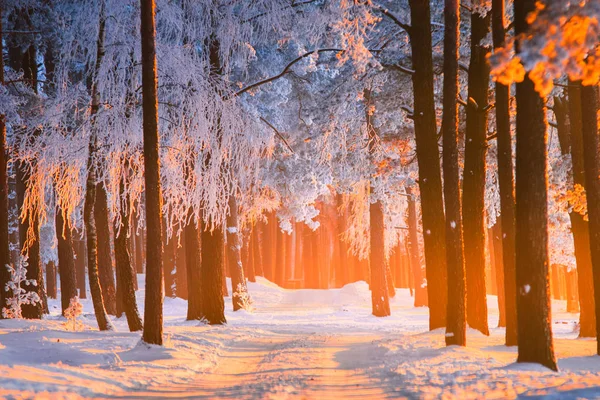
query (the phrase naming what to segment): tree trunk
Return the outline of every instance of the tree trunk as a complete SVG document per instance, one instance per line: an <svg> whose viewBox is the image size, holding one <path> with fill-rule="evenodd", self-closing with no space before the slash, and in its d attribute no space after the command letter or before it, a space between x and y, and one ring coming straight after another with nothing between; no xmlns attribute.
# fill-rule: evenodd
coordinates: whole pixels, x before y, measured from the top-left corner
<svg viewBox="0 0 600 400"><path fill-rule="evenodd" d="M79 299L87 299L86 280L86 272L85 272L87 268L86 255L85 236L84 238L74 241L74 252L75 256L76 280L77 288L79 291Z"/></svg>
<svg viewBox="0 0 600 400"><path fill-rule="evenodd" d="M465 268L461 223L461 206L458 155L458 68L460 0L445 0L444 63L443 110L442 132L443 138L443 159L444 193L446 221L446 242L447 288L448 297L446 333L445 337L446 345L466 346L466 291Z"/></svg>
<svg viewBox="0 0 600 400"><path fill-rule="evenodd" d="M201 297L202 295L202 282L201 278L202 246L200 240L200 234L195 217L191 216L189 223L184 229L185 245L185 260L187 279L187 289L188 301L187 320L201 319L202 315ZM190 208L190 216L193 212Z"/></svg>
<svg viewBox="0 0 600 400"><path fill-rule="evenodd" d="M129 235L130 230L131 212L133 210L128 210L129 198L129 193L124 200L122 197L125 189L124 180L122 176L119 187L119 197L121 201L120 213L121 227L115 226L113 230L115 237L115 255L117 282L117 292L119 301L126 316L129 328L131 332L143 330L142 320L139 314L135 293L135 282L137 278L131 259L129 250L131 237Z"/></svg>
<svg viewBox="0 0 600 400"><path fill-rule="evenodd" d="M222 227L218 226L211 232L209 227L212 225L209 221L201 232L202 254L201 278L202 286L201 297L202 313L202 317L206 319L209 324L225 324L223 287L222 283L224 271L223 265L224 245L223 232Z"/></svg>
<svg viewBox="0 0 600 400"><path fill-rule="evenodd" d="M233 310L236 311L243 308L242 296L247 292L246 282L240 252L241 244L239 231L237 203L234 195L230 195L229 200L229 213L227 216L227 249L229 268L232 286L232 296Z"/></svg>
<svg viewBox="0 0 600 400"><path fill-rule="evenodd" d="M580 309L580 337L596 337L596 322L592 265L590 246L589 224L580 213L572 212L570 216L572 230L573 234L577 266L578 286ZM584 148L582 132L582 124L581 81L574 82L570 81L568 90L571 155L573 172L573 185L581 185L584 189L586 186L586 180L584 164Z"/></svg>
<svg viewBox="0 0 600 400"><path fill-rule="evenodd" d="M112 315L116 315L116 293L114 277L114 271L111 244L111 237L109 225L109 216L107 194L103 182L98 182L96 190L96 202L94 208L94 216L97 230L98 246L98 268L103 297L107 313Z"/></svg>
<svg viewBox="0 0 600 400"><path fill-rule="evenodd" d="M164 241L163 246L165 255L164 256L164 283L165 297L175 298L175 294L174 290L175 276L176 271L175 267L176 249L176 242L175 237L168 237L166 230L166 219L163 219L163 239Z"/></svg>
<svg viewBox="0 0 600 400"><path fill-rule="evenodd" d="M160 176L157 85L156 52L155 0L140 0L141 6L142 81L143 113L144 174L145 181L147 241L146 250L146 292L144 318L143 341L149 344L163 345L163 304L162 227L162 200Z"/></svg>
<svg viewBox="0 0 600 400"><path fill-rule="evenodd" d="M411 269L415 287L415 291L414 306L417 307L427 306L427 292L429 288L425 289L423 285L423 279L421 265L421 257L418 236L416 203L410 187L406 187L406 192L408 196L408 212L409 238L408 236Z"/></svg>
<svg viewBox="0 0 600 400"><path fill-rule="evenodd" d="M179 235L176 241L179 246L176 251L176 273L175 277L176 281L176 293L177 297L188 300L187 271L186 259L185 240L185 233L182 233L183 237Z"/></svg>
<svg viewBox="0 0 600 400"><path fill-rule="evenodd" d="M512 142L510 127L510 92L509 87L497 82L495 86L496 100L496 108L497 149L499 182L502 234L502 250L503 254L506 322L506 333L505 342L507 346L513 346L517 344L516 284L515 247L515 209ZM493 0L492 10L493 16L492 20L494 48L505 47L505 0Z"/></svg>
<svg viewBox="0 0 600 400"><path fill-rule="evenodd" d="M60 276L61 306L63 316L66 309L69 307L71 299L77 296L77 282L72 237L71 228L69 224L68 218L64 218L62 209L58 206L55 211L55 224L57 241L58 259L58 264Z"/></svg>
<svg viewBox="0 0 600 400"><path fill-rule="evenodd" d="M463 209L464 253L467 289L467 321L470 327L478 330L484 334L489 336L485 274L485 231L484 224L485 214L484 197L486 176L487 120L488 88L490 69L486 57L490 51L490 47L483 42L490 30L490 12L483 15L474 11L471 15L471 55L468 76L468 98L466 127L465 156L463 178Z"/></svg>
<svg viewBox="0 0 600 400"><path fill-rule="evenodd" d="M582 130L586 191L589 226L590 247L593 276L596 323L596 332L600 332L600 164L598 130L598 124L597 120L598 112L598 89L596 85L582 86L581 91L582 117ZM597 354L600 355L600 340L597 340Z"/></svg>
<svg viewBox="0 0 600 400"><path fill-rule="evenodd" d="M506 310L504 280L504 268L502 246L502 230L501 221L497 220L495 225L488 229L488 240L490 244L489 249L493 256L492 258L495 271L497 294L499 314L499 318L498 327L506 327Z"/></svg>
<svg viewBox="0 0 600 400"><path fill-rule="evenodd" d="M533 83L527 74L523 82L516 84L517 116L516 182L516 265L518 336L518 362L538 363L556 371L557 367L553 347L551 324L551 307L549 294L548 267L547 194L547 125L544 101L535 90ZM528 31L527 15L535 9L536 0L520 0L514 3L515 25L515 36L520 35Z"/></svg>
<svg viewBox="0 0 600 400"><path fill-rule="evenodd" d="M54 261L49 261L46 267L46 275L47 295L49 298L56 299L57 297L57 284L56 267Z"/></svg>
<svg viewBox="0 0 600 400"><path fill-rule="evenodd" d="M429 311L429 326L430 330L446 326L447 283L445 223L440 166L440 157L438 147L434 95L430 4L426 1L418 0L409 0L411 12L411 27L409 31L411 41L413 74L412 75L414 102L414 124L419 177L426 270Z"/></svg>
<svg viewBox="0 0 600 400"><path fill-rule="evenodd" d="M256 274L257 254L257 250L255 242L256 238L255 237L254 231L257 227L252 227L248 236L246 244L248 255L248 259L249 261L246 267L247 273L247 278L249 282L256 282Z"/></svg>

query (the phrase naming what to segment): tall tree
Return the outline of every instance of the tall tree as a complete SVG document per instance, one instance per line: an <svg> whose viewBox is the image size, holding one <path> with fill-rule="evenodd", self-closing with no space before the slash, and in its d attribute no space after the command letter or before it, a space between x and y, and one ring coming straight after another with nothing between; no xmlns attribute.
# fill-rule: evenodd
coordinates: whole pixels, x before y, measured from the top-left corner
<svg viewBox="0 0 600 400"><path fill-rule="evenodd" d="M185 247L185 260L187 276L187 285L188 301L187 320L199 319L202 317L201 300L202 293L201 282L201 265L202 257L201 251L200 232L196 219L193 214L192 210L190 210L190 220L184 229Z"/></svg>
<svg viewBox="0 0 600 400"><path fill-rule="evenodd" d="M229 212L227 218L227 258L229 265L229 270L231 278L232 290L232 296L233 310L236 311L243 307L243 298L245 293L247 293L247 287L242 262L240 249L242 245L238 228L238 216L237 203L233 193L229 198ZM284 268L284 264L279 267Z"/></svg>
<svg viewBox="0 0 600 400"><path fill-rule="evenodd" d="M6 117L3 113L0 117L0 307L4 307L6 304L7 293L5 287L10 279L10 275L6 266L11 262L10 257L9 224L9 198L8 175L8 151L6 137ZM2 6L0 3L0 55L4 53L2 30ZM5 85L4 72L4 62L3 57L0 57L0 85Z"/></svg>
<svg viewBox="0 0 600 400"><path fill-rule="evenodd" d="M496 112L497 146L498 168L501 215L502 239L502 248L504 271L504 278L506 327L505 342L507 346L513 346L517 344L516 284L515 257L515 209L512 143L510 125L510 88L496 81L495 88L496 104L495 108ZM492 28L494 48L502 48L505 44L505 0L492 0Z"/></svg>
<svg viewBox="0 0 600 400"><path fill-rule="evenodd" d="M68 219L63 216L63 210L58 206L55 211L55 223L57 242L60 282L61 302L62 314L70 305L70 300L77 295L77 284L73 245L71 228Z"/></svg>
<svg viewBox="0 0 600 400"><path fill-rule="evenodd" d="M446 326L447 284L445 222L439 152L437 139L433 79L433 62L430 3L422 0L409 0L411 15L411 25L408 29L411 44L413 73L412 74L414 105L414 122L421 202L429 311L429 327L431 330Z"/></svg>
<svg viewBox="0 0 600 400"><path fill-rule="evenodd" d="M591 257L589 224L579 212L570 212L571 227L573 235L577 268L580 310L580 337L596 337L596 321L593 278ZM573 184L586 188L586 179L584 161L584 149L582 127L583 118L581 96L581 81L569 81L567 92L568 92L569 123L570 131L570 147L573 173Z"/></svg>
<svg viewBox="0 0 600 400"><path fill-rule="evenodd" d="M443 144L443 159L444 193L446 221L446 260L448 272L448 299L446 333L446 345L466 346L466 286L461 223L461 206L458 155L458 77L460 0L445 0L444 19L445 23L444 40L444 75L443 98L444 106L442 126Z"/></svg>
<svg viewBox="0 0 600 400"><path fill-rule="evenodd" d="M552 340L548 261L547 198L547 128L545 102L535 90L533 82L527 73L522 83L517 83L516 92L517 110L516 185L516 266L518 334L518 362L527 362L538 363L556 371L557 369ZM515 26L515 36L526 34L529 25L527 15L535 9L536 0L516 0L514 4ZM519 50L519 42L517 42L517 53Z"/></svg>
<svg viewBox="0 0 600 400"><path fill-rule="evenodd" d="M97 230L98 252L98 268L104 303L108 314L116 315L116 295L113 260L112 254L111 237L109 225L109 215L107 194L105 186L103 182L98 182L96 190L96 196L94 208L94 216Z"/></svg>
<svg viewBox="0 0 600 400"><path fill-rule="evenodd" d="M463 178L463 223L465 250L465 263L467 287L467 319L469 326L480 331L485 335L489 335L487 312L487 304L485 274L485 214L484 198L486 175L487 130L488 96L488 89L490 68L486 58L490 51L490 46L485 40L490 30L490 12L473 11L471 13L470 59L468 75L468 98L466 116L465 154Z"/></svg>
<svg viewBox="0 0 600 400"><path fill-rule="evenodd" d="M596 325L596 332L600 332L600 212L600 164L598 130L598 88L595 84L581 87L582 121L582 130L584 154L584 162L586 182L586 193L589 222L589 230L591 257L593 269L594 297L595 303ZM597 340L597 354L600 355L600 340Z"/></svg>
<svg viewBox="0 0 600 400"><path fill-rule="evenodd" d="M420 250L418 235L416 203L415 198L410 187L406 187L406 191L408 199L408 214L407 219L409 231L408 240L408 247L411 271L413 278L415 289L414 302L414 306L417 307L427 306L427 293L422 283L421 255Z"/></svg>
<svg viewBox="0 0 600 400"><path fill-rule="evenodd" d="M146 293L144 318L143 341L149 344L163 345L163 303L162 232L162 200L160 175L157 82L156 49L155 0L140 0L141 8L142 79L143 112L144 175L145 181L147 238L146 253Z"/></svg>

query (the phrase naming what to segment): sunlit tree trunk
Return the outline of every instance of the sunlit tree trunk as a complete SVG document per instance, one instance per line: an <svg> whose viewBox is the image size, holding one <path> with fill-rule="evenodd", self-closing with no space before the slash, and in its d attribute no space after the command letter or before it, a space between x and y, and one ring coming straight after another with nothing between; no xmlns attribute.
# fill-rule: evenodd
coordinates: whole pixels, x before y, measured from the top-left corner
<svg viewBox="0 0 600 400"><path fill-rule="evenodd" d="M465 269L463 254L463 243L461 217L461 206L458 157L458 83L459 17L459 0L445 0L444 18L445 22L444 51L443 119L442 123L444 192L446 223L446 261L448 277L447 282L448 303L447 308L447 319L445 340L447 345L466 346L466 292Z"/></svg>
<svg viewBox="0 0 600 400"><path fill-rule="evenodd" d="M147 238L145 304L144 316L143 341L149 344L163 345L163 306L162 227L162 200L160 176L157 83L156 53L155 0L140 0L141 8L142 75L143 119L144 171L145 182Z"/></svg>
<svg viewBox="0 0 600 400"><path fill-rule="evenodd" d="M512 142L510 126L510 111L509 107L510 95L509 87L496 82L495 88L496 104L495 108L496 112L497 146L499 185L501 213L503 262L504 270L504 285L506 320L506 327L505 342L507 346L517 345L516 287L515 254L515 209ZM492 9L492 20L494 48L505 47L505 0L493 0Z"/></svg>
<svg viewBox="0 0 600 400"><path fill-rule="evenodd" d="M598 130L598 89L596 85L582 86L581 91L582 115L582 129L585 176L586 182L586 193L589 223L590 250L593 269L593 275L596 324L596 332L600 332L600 164ZM600 340L597 340L597 354L600 355Z"/></svg>
<svg viewBox="0 0 600 400"><path fill-rule="evenodd" d="M278 226L276 234L276 248L275 250L276 256L274 276L274 281L279 287L284 287L285 283L285 278L284 280L285 272L286 248L286 241L285 237L286 233L282 232Z"/></svg>
<svg viewBox="0 0 600 400"><path fill-rule="evenodd" d="M570 217L574 241L578 280L580 309L580 337L596 337L596 322L592 265L590 246L589 224L580 213L572 212ZM582 132L582 124L581 81L569 81L568 96L571 154L573 173L573 185L581 185L584 189L586 186L586 180L584 164L584 148Z"/></svg>
<svg viewBox="0 0 600 400"><path fill-rule="evenodd" d="M96 190L96 200L94 208L94 216L96 225L98 242L98 268L104 303L108 314L116 315L116 293L114 275L113 261L111 245L111 237L109 225L109 217L107 193L103 182L98 182Z"/></svg>
<svg viewBox="0 0 600 400"><path fill-rule="evenodd" d="M69 307L71 299L77 296L77 283L72 236L71 229L68 219L64 218L62 209L58 206L55 211L55 223L57 242L57 246L60 280L61 303L62 313Z"/></svg>
<svg viewBox="0 0 600 400"><path fill-rule="evenodd" d="M130 238L129 234L130 230L131 212L128 207L130 200L129 194L126 194L124 200L122 196L125 189L124 178L121 176L119 187L119 198L121 199L120 216L121 226L114 226L115 246L116 278L118 299L126 316L129 328L131 332L142 330L142 320L139 314L135 293L135 287L136 273L130 257Z"/></svg>
<svg viewBox="0 0 600 400"><path fill-rule="evenodd" d="M74 241L74 252L75 256L76 280L77 287L79 291L79 299L87 299L86 280L86 272L87 267L86 254L85 236L82 238L78 239Z"/></svg>
<svg viewBox="0 0 600 400"><path fill-rule="evenodd" d="M429 311L429 326L430 330L446 326L447 284L445 221L437 135L433 80L433 69L430 4L426 1L418 0L409 0L411 15L410 37L412 53L414 108L413 112L419 177L426 269Z"/></svg>
<svg viewBox="0 0 600 400"><path fill-rule="evenodd" d="M418 235L417 220L416 203L410 187L406 187L406 192L408 196L408 212L409 238L408 236L410 262L415 288L414 306L417 307L427 306L427 292L429 288L425 289L423 286L423 279L421 265L421 256Z"/></svg>
<svg viewBox="0 0 600 400"><path fill-rule="evenodd" d="M527 74L523 82L516 84L517 116L516 182L516 267L518 334L518 362L538 363L556 371L557 369L553 346L551 324L551 311L548 276L547 183L547 125L544 101L535 90L533 83ZM524 34L528 29L527 15L535 9L536 0L518 0L514 3L515 25L515 35Z"/></svg>
<svg viewBox="0 0 600 400"><path fill-rule="evenodd" d="M223 259L224 251L224 232L220 226L215 227L214 231L210 231L210 223L207 222L206 226L201 232L202 254L202 262L201 275L202 289L201 293L202 317L206 319L209 324L222 324L226 323L224 312L223 285L222 284L224 271L223 267L224 263Z"/></svg>
<svg viewBox="0 0 600 400"><path fill-rule="evenodd" d="M185 234L181 234L184 236L179 236L175 239L177 244L176 257L176 273L175 277L176 281L176 293L177 297L188 300L187 273L186 257L185 244Z"/></svg>
<svg viewBox="0 0 600 400"><path fill-rule="evenodd" d="M495 225L488 229L488 237L490 256L495 275L499 313L499 318L498 327L506 327L506 313L504 273L504 269L502 246L502 232L501 221L497 220Z"/></svg>
<svg viewBox="0 0 600 400"><path fill-rule="evenodd" d="M262 243L263 225L259 223L256 223L253 228L252 232L253 240L253 253L254 261L255 275L264 277L263 264L263 256Z"/></svg>

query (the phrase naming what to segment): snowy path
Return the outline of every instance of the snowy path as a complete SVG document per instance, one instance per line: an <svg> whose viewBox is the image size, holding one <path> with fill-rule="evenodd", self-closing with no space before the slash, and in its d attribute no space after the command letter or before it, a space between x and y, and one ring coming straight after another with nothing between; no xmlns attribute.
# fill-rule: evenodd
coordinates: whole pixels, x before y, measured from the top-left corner
<svg viewBox="0 0 600 400"><path fill-rule="evenodd" d="M352 398L384 398L392 392L378 377L379 369L372 369L373 365L386 350L378 346L377 342L381 337L370 335L338 335L316 334L271 333L260 338L238 341L225 349L219 358L218 365L210 374L188 383L162 387L136 393L135 397L146 398L196 398L200 397L241 399L246 398L309 398L329 399Z"/></svg>
<svg viewBox="0 0 600 400"><path fill-rule="evenodd" d="M249 286L257 307L254 312L230 312L230 299L226 302L228 324L224 326L207 326L196 321L185 321L186 302L180 299L165 299L165 346L151 347L140 343L140 333L128 333L125 318L114 320L118 332L97 332L90 300L84 302L86 330L79 332L66 331L59 315L59 301L51 301L52 316L42 321L0 321L0 399L45 398L56 399L105 398L164 398L297 399L388 398L504 398L549 396L553 398L600 398L600 357L595 356L595 341L578 339L573 329L578 316L564 312L565 302L554 302L553 309L555 347L561 371L557 373L532 365L515 365L516 349L502 346L504 329L497 328L496 298L489 296L491 337L469 330L467 348L445 348L443 330L427 332L427 308L412 308L412 300L406 290L400 290L391 303L392 317L376 318L370 315L370 294L364 282L329 291L306 290L288 291L262 280ZM143 305L143 291L139 291L137 300Z"/></svg>

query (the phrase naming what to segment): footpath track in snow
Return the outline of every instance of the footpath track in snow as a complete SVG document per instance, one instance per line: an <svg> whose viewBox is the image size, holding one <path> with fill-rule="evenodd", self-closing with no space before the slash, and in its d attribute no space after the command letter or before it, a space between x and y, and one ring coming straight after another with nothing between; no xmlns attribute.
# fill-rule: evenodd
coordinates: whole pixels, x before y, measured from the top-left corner
<svg viewBox="0 0 600 400"><path fill-rule="evenodd" d="M325 399L398 397L391 386L380 380L382 366L374 367L380 362L379 358L385 350L378 345L381 336L358 334L277 333L271 332L261 337L235 342L223 349L218 359L216 369L185 384L163 386L128 394L123 397L154 398L223 398L236 399L259 398L306 398Z"/></svg>

